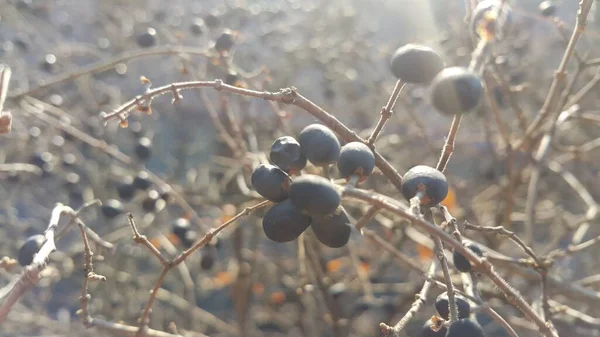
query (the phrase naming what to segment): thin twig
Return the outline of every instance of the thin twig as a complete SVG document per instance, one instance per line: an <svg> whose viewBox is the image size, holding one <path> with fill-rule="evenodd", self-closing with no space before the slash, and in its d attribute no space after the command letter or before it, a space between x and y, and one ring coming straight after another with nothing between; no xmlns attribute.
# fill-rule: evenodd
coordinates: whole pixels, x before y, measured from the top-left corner
<svg viewBox="0 0 600 337"><path fill-rule="evenodd" d="M102 120L106 122L116 119L121 121L126 119L131 111L138 107L140 100L145 102L150 101L155 97L166 94L171 94L174 90L188 90L202 88L212 88L219 91L228 92L244 96L252 97L294 105L306 111L320 120L347 142L358 141L366 144L367 142L333 116L314 103L303 96L293 87L282 89L278 92L258 91L242 88L225 84L222 80L215 80L213 81L194 81L173 83L152 89L142 95L130 100L114 110L113 112L105 114L101 116ZM399 190L401 190L402 181L402 177L378 151L374 150L376 165L381 171L394 185Z"/></svg>
<svg viewBox="0 0 600 337"><path fill-rule="evenodd" d="M382 108L380 113L380 117L374 129L370 135L367 140L367 146L373 147L379 135L386 123L392 115L394 107L401 92L405 85L401 80L398 80L395 85L386 105Z"/></svg>

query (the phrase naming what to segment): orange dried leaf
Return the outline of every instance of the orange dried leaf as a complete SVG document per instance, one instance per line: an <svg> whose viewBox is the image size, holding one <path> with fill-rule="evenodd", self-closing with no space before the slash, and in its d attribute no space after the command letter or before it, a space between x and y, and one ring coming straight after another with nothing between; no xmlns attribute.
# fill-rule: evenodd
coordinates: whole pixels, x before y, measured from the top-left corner
<svg viewBox="0 0 600 337"><path fill-rule="evenodd" d="M429 261L433 258L433 250L432 250L428 247L424 245L418 244L417 246L417 250L420 261L424 262Z"/></svg>
<svg viewBox="0 0 600 337"><path fill-rule="evenodd" d="M232 273L228 272L224 271L226 272L218 272L214 280L215 284L219 286L226 286L230 284L234 281L234 277Z"/></svg>
<svg viewBox="0 0 600 337"><path fill-rule="evenodd" d="M327 266L326 267L328 272L336 272L340 270L343 264L343 262L341 258L337 258L339 259L333 259L327 262Z"/></svg>
<svg viewBox="0 0 600 337"><path fill-rule="evenodd" d="M451 213L455 211L457 207L456 195L454 189L450 187L449 188L448 193L446 197L441 203L442 205L446 206Z"/></svg>
<svg viewBox="0 0 600 337"><path fill-rule="evenodd" d="M360 270L362 273L366 274L368 273L370 268L370 264L367 262L361 262L359 266Z"/></svg>
<svg viewBox="0 0 600 337"><path fill-rule="evenodd" d="M169 233L167 237L170 242L174 245L178 245L180 242L180 241L179 237L172 233Z"/></svg>
<svg viewBox="0 0 600 337"><path fill-rule="evenodd" d="M150 243L155 247L158 249L159 247L160 249L160 242L159 238L155 237L157 238L154 238L150 239Z"/></svg>
<svg viewBox="0 0 600 337"><path fill-rule="evenodd" d="M272 304L279 305L285 302L286 298L286 296L284 292L280 291L276 291L276 292L271 293L269 297L269 303Z"/></svg>

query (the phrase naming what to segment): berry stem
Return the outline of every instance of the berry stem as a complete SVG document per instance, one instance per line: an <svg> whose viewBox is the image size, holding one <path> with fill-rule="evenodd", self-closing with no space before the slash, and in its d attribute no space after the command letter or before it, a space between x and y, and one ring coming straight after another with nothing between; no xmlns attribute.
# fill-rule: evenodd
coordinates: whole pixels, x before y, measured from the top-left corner
<svg viewBox="0 0 600 337"><path fill-rule="evenodd" d="M444 248L441 239L437 236L431 236L435 245L434 249L435 254L442 268L445 283L447 288L448 298L450 317L450 322L452 323L458 320L458 312L456 303L455 292L450 273L446 257L444 253ZM425 212L424 219L429 222L435 224L435 221L432 214L431 209L428 208Z"/></svg>
<svg viewBox="0 0 600 337"><path fill-rule="evenodd" d="M454 115L446 140L444 144L440 158L435 168L441 172L444 172L447 166L449 160L452 155L454 149L456 136L458 132L462 119L462 114L459 113ZM482 71L481 65L488 54L487 52L489 44L487 40L481 39L478 44L475 50L473 51L471 61L469 65L469 70L480 74Z"/></svg>
<svg viewBox="0 0 600 337"><path fill-rule="evenodd" d="M394 107L396 103L401 92L405 85L401 80L398 80L389 98L387 103L381 110L380 114L380 118L373 131L367 140L367 144L369 147L373 147L376 140L389 118L392 116Z"/></svg>

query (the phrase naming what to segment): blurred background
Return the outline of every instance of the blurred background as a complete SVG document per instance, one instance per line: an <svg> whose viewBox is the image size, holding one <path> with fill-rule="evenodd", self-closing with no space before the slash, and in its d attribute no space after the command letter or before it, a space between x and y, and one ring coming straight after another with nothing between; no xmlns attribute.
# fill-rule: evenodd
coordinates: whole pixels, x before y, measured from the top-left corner
<svg viewBox="0 0 600 337"><path fill-rule="evenodd" d="M439 51L447 65L468 65L474 46L465 17L465 0L275 0L253 1L179 0L159 1L115 0L0 0L0 62L9 65L13 71L6 108L15 116L11 133L0 136L0 163L34 165L25 169L13 166L0 170L0 257L15 257L26 237L44 232L53 207L60 202L76 208L96 198L112 209L92 207L81 214L85 223L115 248L93 243L95 271L107 277L107 282L89 284L91 316L135 326L161 268L157 260L133 242L124 212L132 212L142 232L169 257L185 248L185 242L171 234L178 221L189 221L196 237L259 201L248 180L257 157L266 158L272 141L282 135L293 135L317 119L295 107L208 90L182 92L183 100L173 105L169 94L154 100L151 115L133 112L125 129L113 120L104 126L99 117L145 91L139 77L144 76L156 87L179 81L224 79L227 83L258 90L274 91L292 86L364 137L368 137L395 83L388 66L391 53L406 43L422 43ZM171 270L161 288L151 315L150 328L172 332L172 321L185 336L332 336L331 319L317 290L307 299L298 294L297 243L277 244L263 236L259 212L238 222L186 261L187 270ZM459 220L489 226L503 225L519 234L524 234L524 212L531 153L508 150L488 103L464 119L447 175L452 191L445 203ZM514 25L505 39L494 46L494 85L487 87L512 140L519 135L540 109L575 22L578 0L553 1L554 15L540 13L540 0L513 1ZM331 285L328 290L339 305L350 336L376 336L381 322L393 324L407 311L423 281L419 273L396 264L391 256L356 232L351 242L354 257L345 249L319 248L323 270ZM37 287L23 297L0 327L0 336L112 336L120 333L84 327L77 315L83 275L83 246L77 229L61 238ZM452 119L438 114L429 104L427 87L410 85L403 91L393 116L377 142L378 149L401 174L416 164L435 165ZM600 232L593 221L583 229L575 225L590 207L565 176L543 168L531 247L543 254L594 237ZM557 308L555 325L569 336L599 336L598 281L582 282L589 292L579 298L561 288L561 282L570 283L598 273L597 248L592 246L583 253L560 258L550 273L558 280L552 298L581 310L582 317ZM597 120L598 91L595 87L578 102L591 119L571 119L558 132L550 156L581 183L593 200L600 200L599 160L594 146L588 146L585 153L570 150L600 138ZM399 219L382 212L367 225L424 267L431 261L431 242ZM585 58L598 58L600 11L593 11L569 70L572 74ZM510 307L491 284L482 284L484 296L525 337L539 333ZM539 296L539 281L500 263L499 271L534 303ZM472 232L473 239L508 257L521 257L508 240ZM404 200L381 174L371 177L362 187ZM416 337L423 322L434 314L432 301L440 292L438 288L405 333ZM580 69L574 93L595 78L597 65ZM118 187L133 179L147 188L137 188L131 200L122 200ZM243 144L253 157L234 152L214 123L223 125L228 137ZM21 272L21 267L0 270L0 287L8 284ZM506 332L481 316L489 337L506 336ZM214 52L224 33L235 41L223 53ZM353 219L359 219L368 207L348 202ZM168 195L171 188L183 195L193 212ZM509 156L513 169L523 173L518 179L506 169ZM145 170L157 176L144 177Z"/></svg>

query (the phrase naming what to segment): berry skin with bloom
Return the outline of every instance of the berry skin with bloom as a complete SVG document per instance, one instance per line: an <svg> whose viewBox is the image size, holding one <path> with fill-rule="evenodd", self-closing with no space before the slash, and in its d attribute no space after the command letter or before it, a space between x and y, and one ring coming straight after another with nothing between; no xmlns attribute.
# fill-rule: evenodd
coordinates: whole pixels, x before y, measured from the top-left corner
<svg viewBox="0 0 600 337"><path fill-rule="evenodd" d="M453 262L457 270L464 273L470 272L472 268L471 262L462 254L455 250L453 254ZM479 257L483 257L484 255L482 250L475 244L469 241L464 242L465 247L469 249Z"/></svg>
<svg viewBox="0 0 600 337"><path fill-rule="evenodd" d="M273 206L265 215L262 222L263 230L266 236L271 240L279 243L283 243L292 241L299 237L309 226L311 222L311 218L296 209L289 199Z"/></svg>
<svg viewBox="0 0 600 337"><path fill-rule="evenodd" d="M303 175L293 180L290 186L289 194L292 204L300 211L309 215L320 216L328 215L334 213L337 209L341 202L341 197L335 186L327 179L316 175Z"/></svg>
<svg viewBox="0 0 600 337"><path fill-rule="evenodd" d="M349 241L352 229L352 226L346 212L343 207L339 207L334 213L324 216L313 216L311 226L316 238L323 244L331 248L340 248L346 245Z"/></svg>
<svg viewBox="0 0 600 337"><path fill-rule="evenodd" d="M38 234L28 237L20 248L17 255L17 259L18 263L22 266L26 266L30 265L33 261L35 254L37 254L40 249L45 241L45 235Z"/></svg>
<svg viewBox="0 0 600 337"><path fill-rule="evenodd" d="M479 76L465 68L461 67L451 67L443 70L435 77L430 86L430 96L432 104L440 114L451 116L463 114L471 112L480 104L484 91L482 82Z"/></svg>
<svg viewBox="0 0 600 337"><path fill-rule="evenodd" d="M307 165L307 159L302 152L300 145L296 139L290 136L284 136L275 140L271 146L270 157L271 162L284 171L288 172L292 171L300 171Z"/></svg>
<svg viewBox="0 0 600 337"><path fill-rule="evenodd" d="M440 55L430 47L414 44L407 44L397 49L390 59L390 67L392 74L404 83L429 84L433 79L444 67L444 63Z"/></svg>
<svg viewBox="0 0 600 337"><path fill-rule="evenodd" d="M444 174L435 168L423 165L419 165L412 168L404 175L402 185L402 195L409 201L416 196L419 191L423 191L424 195L421 199L421 205L427 207L431 207L436 205L445 199L448 193L448 184Z"/></svg>
<svg viewBox="0 0 600 337"><path fill-rule="evenodd" d="M259 194L270 201L276 202L280 202L288 198L288 187L290 183L290 177L282 170L274 165L266 164L260 164L253 172L251 176L251 183Z"/></svg>
<svg viewBox="0 0 600 337"><path fill-rule="evenodd" d="M310 162L317 166L321 166L333 164L339 159L340 151L340 144L338 139L334 133L326 126L319 124L313 124L304 128L299 135L298 139L302 152Z"/></svg>
<svg viewBox="0 0 600 337"><path fill-rule="evenodd" d="M352 142L345 145L341 148L340 155L338 162L338 169L343 177L348 178L352 175L358 175L360 178L360 182L364 180L372 173L375 166L375 158L371 149L363 143L359 142Z"/></svg>

